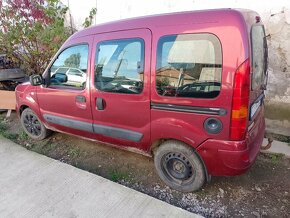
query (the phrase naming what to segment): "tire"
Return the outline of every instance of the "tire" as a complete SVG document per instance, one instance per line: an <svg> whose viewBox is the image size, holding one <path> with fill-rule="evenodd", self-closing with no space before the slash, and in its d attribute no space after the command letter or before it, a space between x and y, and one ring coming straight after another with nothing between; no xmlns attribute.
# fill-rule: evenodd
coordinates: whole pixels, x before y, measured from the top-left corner
<svg viewBox="0 0 290 218"><path fill-rule="evenodd" d="M52 132L46 128L40 120L38 116L29 108L26 108L21 114L21 119L20 117L22 127L29 137L30 137L35 140L42 140L49 136Z"/></svg>
<svg viewBox="0 0 290 218"><path fill-rule="evenodd" d="M191 192L199 190L202 187L206 180L205 171L203 164L198 156L194 151L194 150L184 143L179 141L173 140L169 140L161 144L157 149L154 155L154 162L156 170L161 179L170 187L181 192Z"/></svg>

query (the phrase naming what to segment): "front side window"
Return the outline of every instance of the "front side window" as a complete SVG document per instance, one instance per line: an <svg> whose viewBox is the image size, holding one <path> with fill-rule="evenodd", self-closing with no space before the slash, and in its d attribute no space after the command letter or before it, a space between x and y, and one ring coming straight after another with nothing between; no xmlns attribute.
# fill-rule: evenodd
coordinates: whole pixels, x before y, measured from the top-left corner
<svg viewBox="0 0 290 218"><path fill-rule="evenodd" d="M252 28L251 32L252 50L252 89L256 89L260 87L264 82L265 77L267 69L267 47L264 30L262 25L254 25Z"/></svg>
<svg viewBox="0 0 290 218"><path fill-rule="evenodd" d="M142 92L143 88L144 66L144 40L137 38L135 39L129 39L106 41L99 43L97 49L96 62L95 69L95 85L98 90L106 92L122 93L127 94L138 94Z"/></svg>
<svg viewBox="0 0 290 218"><path fill-rule="evenodd" d="M202 98L215 98L219 93L221 88L222 56L221 46L217 37L211 34L183 34L179 35L172 35L161 37L158 43L157 55L156 78L156 87L158 94L164 96L179 97Z"/></svg>
<svg viewBox="0 0 290 218"><path fill-rule="evenodd" d="M50 69L50 85L54 86L58 86L71 88L78 89L84 89L86 82L87 74L88 52L88 45L77 45L68 48L61 52L53 64Z"/></svg>

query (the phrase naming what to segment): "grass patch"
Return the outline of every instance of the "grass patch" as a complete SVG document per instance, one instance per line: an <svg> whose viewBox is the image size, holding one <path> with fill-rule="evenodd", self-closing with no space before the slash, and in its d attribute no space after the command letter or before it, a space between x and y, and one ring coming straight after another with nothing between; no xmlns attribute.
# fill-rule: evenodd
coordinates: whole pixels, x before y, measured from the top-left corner
<svg viewBox="0 0 290 218"><path fill-rule="evenodd" d="M16 141L18 137L18 134L12 133L10 133L6 130L8 130L7 123L6 125L5 121L0 121L0 135L2 135L4 137L13 141Z"/></svg>
<svg viewBox="0 0 290 218"><path fill-rule="evenodd" d="M49 155L50 151L54 150L56 148L57 144L55 143L51 143L50 141L47 140L43 141L38 141L36 142L30 141L29 145L30 143L29 149L35 152L42 154L50 156Z"/></svg>
<svg viewBox="0 0 290 218"><path fill-rule="evenodd" d="M1 135L6 138L10 140L15 141L18 139L18 134L12 133L10 133L6 131L4 132L2 132Z"/></svg>
<svg viewBox="0 0 290 218"><path fill-rule="evenodd" d="M22 130L19 134L18 136L19 140L25 141L29 139L29 137L26 133L26 132Z"/></svg>
<svg viewBox="0 0 290 218"><path fill-rule="evenodd" d="M128 173L124 172L117 171L115 168L114 170L110 170L109 173L109 177L110 177L109 179L114 182L117 182L123 180L128 181L130 177Z"/></svg>
<svg viewBox="0 0 290 218"><path fill-rule="evenodd" d="M41 147L39 147L40 152L43 154L47 154L51 151L55 149L57 145L56 143L47 142L47 143L42 144L44 143L42 143Z"/></svg>
<svg viewBox="0 0 290 218"><path fill-rule="evenodd" d="M273 164L275 164L279 163L282 159L284 155L285 154L270 154L270 157Z"/></svg>
<svg viewBox="0 0 290 218"><path fill-rule="evenodd" d="M0 121L0 134L4 133L7 129L7 125L2 121Z"/></svg>
<svg viewBox="0 0 290 218"><path fill-rule="evenodd" d="M78 148L77 148L73 147L75 148L70 148L70 150L68 152L69 157L74 158L72 159L79 157L81 152L82 151Z"/></svg>

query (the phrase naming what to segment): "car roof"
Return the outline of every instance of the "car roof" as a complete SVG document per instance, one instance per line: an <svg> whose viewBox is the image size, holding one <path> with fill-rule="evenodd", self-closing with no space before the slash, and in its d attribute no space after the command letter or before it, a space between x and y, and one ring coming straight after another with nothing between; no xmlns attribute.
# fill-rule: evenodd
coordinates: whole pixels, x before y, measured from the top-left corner
<svg viewBox="0 0 290 218"><path fill-rule="evenodd" d="M213 9L209 10L204 10L192 11L180 12L164 14L155 15L133 18L110 22L90 27L77 32L71 36L71 39L101 33L118 31L123 30L137 29L148 28L153 30L159 27L169 26L173 26L189 24L193 25L198 24L201 28L202 24L209 25L213 23L224 22L230 22L234 19L245 23L249 23L248 26L252 25L254 19L248 19L249 17L258 16L258 14L254 11L246 9Z"/></svg>

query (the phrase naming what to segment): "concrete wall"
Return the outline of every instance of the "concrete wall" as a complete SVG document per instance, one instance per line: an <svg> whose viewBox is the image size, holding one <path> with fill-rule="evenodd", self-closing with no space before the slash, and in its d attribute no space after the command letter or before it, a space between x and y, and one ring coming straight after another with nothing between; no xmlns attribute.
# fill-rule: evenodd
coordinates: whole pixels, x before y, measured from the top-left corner
<svg viewBox="0 0 290 218"><path fill-rule="evenodd" d="M81 25L85 18L89 13L90 9L97 6L98 12L94 23L96 24L121 19L146 15L172 12L216 8L246 8L254 10L260 14L265 25L267 34L269 34L268 40L269 54L269 74L268 89L266 92L266 108L267 126L269 130L286 135L290 135L290 49L290 0L235 0L218 0L214 1L210 0L149 0L143 1L139 0L124 0L120 1L114 0L81 0L83 1L70 0L70 7L76 28L81 29ZM63 1L66 5L68 0Z"/></svg>

